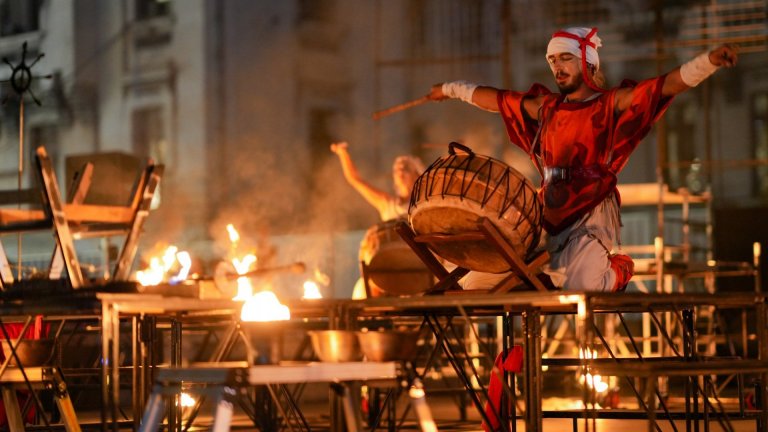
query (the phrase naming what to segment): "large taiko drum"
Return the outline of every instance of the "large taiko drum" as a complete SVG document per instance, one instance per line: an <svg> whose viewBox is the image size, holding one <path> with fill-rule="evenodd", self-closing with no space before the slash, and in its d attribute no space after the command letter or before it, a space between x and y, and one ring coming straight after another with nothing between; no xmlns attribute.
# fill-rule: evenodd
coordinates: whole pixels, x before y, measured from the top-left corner
<svg viewBox="0 0 768 432"><path fill-rule="evenodd" d="M362 272L368 284L369 294L376 296L387 294L392 295L411 295L421 293L428 290L433 285L433 277L424 264L396 231L396 227L399 222L406 222L405 218L378 223L367 230L360 246L359 259L363 267Z"/></svg>
<svg viewBox="0 0 768 432"><path fill-rule="evenodd" d="M478 231L478 220L482 217L489 219L499 230L521 258L525 259L538 244L540 239L542 210L535 187L522 174L499 160L475 154L468 148L458 143L450 143L448 155L437 160L421 175L414 185L409 210L409 223L417 235L434 234L452 235ZM492 244L482 239L457 242L432 242L429 247L440 257L459 266L480 272L499 273L509 271L511 266Z"/></svg>

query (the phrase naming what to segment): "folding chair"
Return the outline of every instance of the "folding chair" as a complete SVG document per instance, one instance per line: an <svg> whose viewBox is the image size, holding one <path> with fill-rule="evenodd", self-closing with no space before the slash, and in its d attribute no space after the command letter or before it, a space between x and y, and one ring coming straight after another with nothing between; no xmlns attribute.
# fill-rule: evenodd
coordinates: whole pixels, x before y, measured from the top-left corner
<svg viewBox="0 0 768 432"><path fill-rule="evenodd" d="M44 147L36 149L35 165L40 189L0 192L0 204L32 205L36 203L37 208L0 208L0 232L21 232L45 229L52 229L56 244L49 276L53 278L59 277L65 268L71 288L78 289L86 285L74 244L75 239L124 235L125 239L119 253L112 275L113 280L126 281L130 276L130 268L136 253L139 235L148 215L153 197L163 173L163 166L149 162L140 175L130 202L122 206L113 206L83 204L89 186L92 167L85 166L71 193L71 202L64 205L52 163ZM5 252L0 244L0 276L3 286L13 282L12 275Z"/></svg>

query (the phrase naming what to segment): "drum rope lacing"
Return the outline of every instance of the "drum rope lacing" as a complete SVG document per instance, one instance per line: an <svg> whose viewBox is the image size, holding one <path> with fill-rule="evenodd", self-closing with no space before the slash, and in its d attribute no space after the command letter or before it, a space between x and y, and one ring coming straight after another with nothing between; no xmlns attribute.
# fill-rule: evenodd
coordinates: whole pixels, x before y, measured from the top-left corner
<svg viewBox="0 0 768 432"><path fill-rule="evenodd" d="M515 205L515 201L522 193L523 203L523 208L529 208L530 204L539 205L535 198L535 192L530 195L534 198L531 204L524 190L527 185L525 178L520 178L519 187L512 191L510 187L510 178L515 174L507 167L503 167L503 172L492 186L491 182L495 165L504 166L504 164L496 161L492 158L487 158L477 170L473 172L469 169L472 162L475 158L475 154L470 154L453 166L458 156L454 155L439 159L432 163L417 181L413 189L410 202L410 207L415 206L424 188L424 198L427 202L437 186L436 176L443 170L448 180L441 182L440 197L444 199L446 195L455 196L457 195L448 193L455 181L461 181L459 199L463 201L468 191L479 175L487 171L487 181L480 204L483 209L497 192L505 192L498 214L499 219ZM515 230L525 221L532 225L537 223L528 215L523 213L515 207L523 218L519 218L513 226ZM463 171L459 175L455 175L459 170Z"/></svg>

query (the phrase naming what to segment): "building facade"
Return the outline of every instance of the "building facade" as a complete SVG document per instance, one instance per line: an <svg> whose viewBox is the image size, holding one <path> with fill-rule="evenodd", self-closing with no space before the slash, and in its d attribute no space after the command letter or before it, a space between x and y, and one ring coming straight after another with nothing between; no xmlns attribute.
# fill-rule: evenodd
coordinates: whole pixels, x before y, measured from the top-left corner
<svg viewBox="0 0 768 432"><path fill-rule="evenodd" d="M25 164L38 144L48 147L64 185L68 156L112 152L153 159L166 165L159 202L142 241L147 246L160 241L179 244L208 259L221 252L225 224L232 223L257 240L277 235L359 234L341 242L342 254L353 253L360 231L376 222L376 213L344 183L337 162L327 148L331 141L347 140L360 169L378 186L389 188L391 160L398 154L415 153L428 163L443 153L449 141L461 141L480 152L501 158L538 182L526 155L511 148L498 117L454 101L422 106L374 121L371 112L422 96L433 83L458 79L523 90L535 82L552 83L543 52L552 30L567 25L597 25L604 43L601 56L609 84L616 85L622 78L641 79L670 69L717 42L738 42L743 46L740 66L715 76L710 82L679 97L666 116L666 123L639 147L620 182L655 182L657 161L664 161L664 181L674 187L684 186L692 159L706 160L706 181L723 206L765 205L768 189L768 141L768 103L766 6L758 2L734 1L627 2L555 0L447 0L293 0L289 1L143 0L0 0L0 56L17 65L25 42L28 63L45 53L31 68L36 77L32 89L39 106L28 96L24 101ZM0 185L13 189L18 179L19 101L6 81L0 89L4 103L0 120ZM0 81L10 78L12 67L0 64ZM109 195L108 180L95 185ZM27 166L24 183L31 182Z"/></svg>

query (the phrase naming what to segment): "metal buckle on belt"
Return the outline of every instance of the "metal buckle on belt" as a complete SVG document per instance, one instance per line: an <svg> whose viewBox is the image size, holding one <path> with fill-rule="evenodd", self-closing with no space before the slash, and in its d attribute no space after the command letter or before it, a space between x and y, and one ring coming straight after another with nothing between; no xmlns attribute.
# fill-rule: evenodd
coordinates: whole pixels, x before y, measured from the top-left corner
<svg viewBox="0 0 768 432"><path fill-rule="evenodd" d="M571 179L571 170L567 167L545 167L544 171L545 177L545 182L568 181Z"/></svg>

